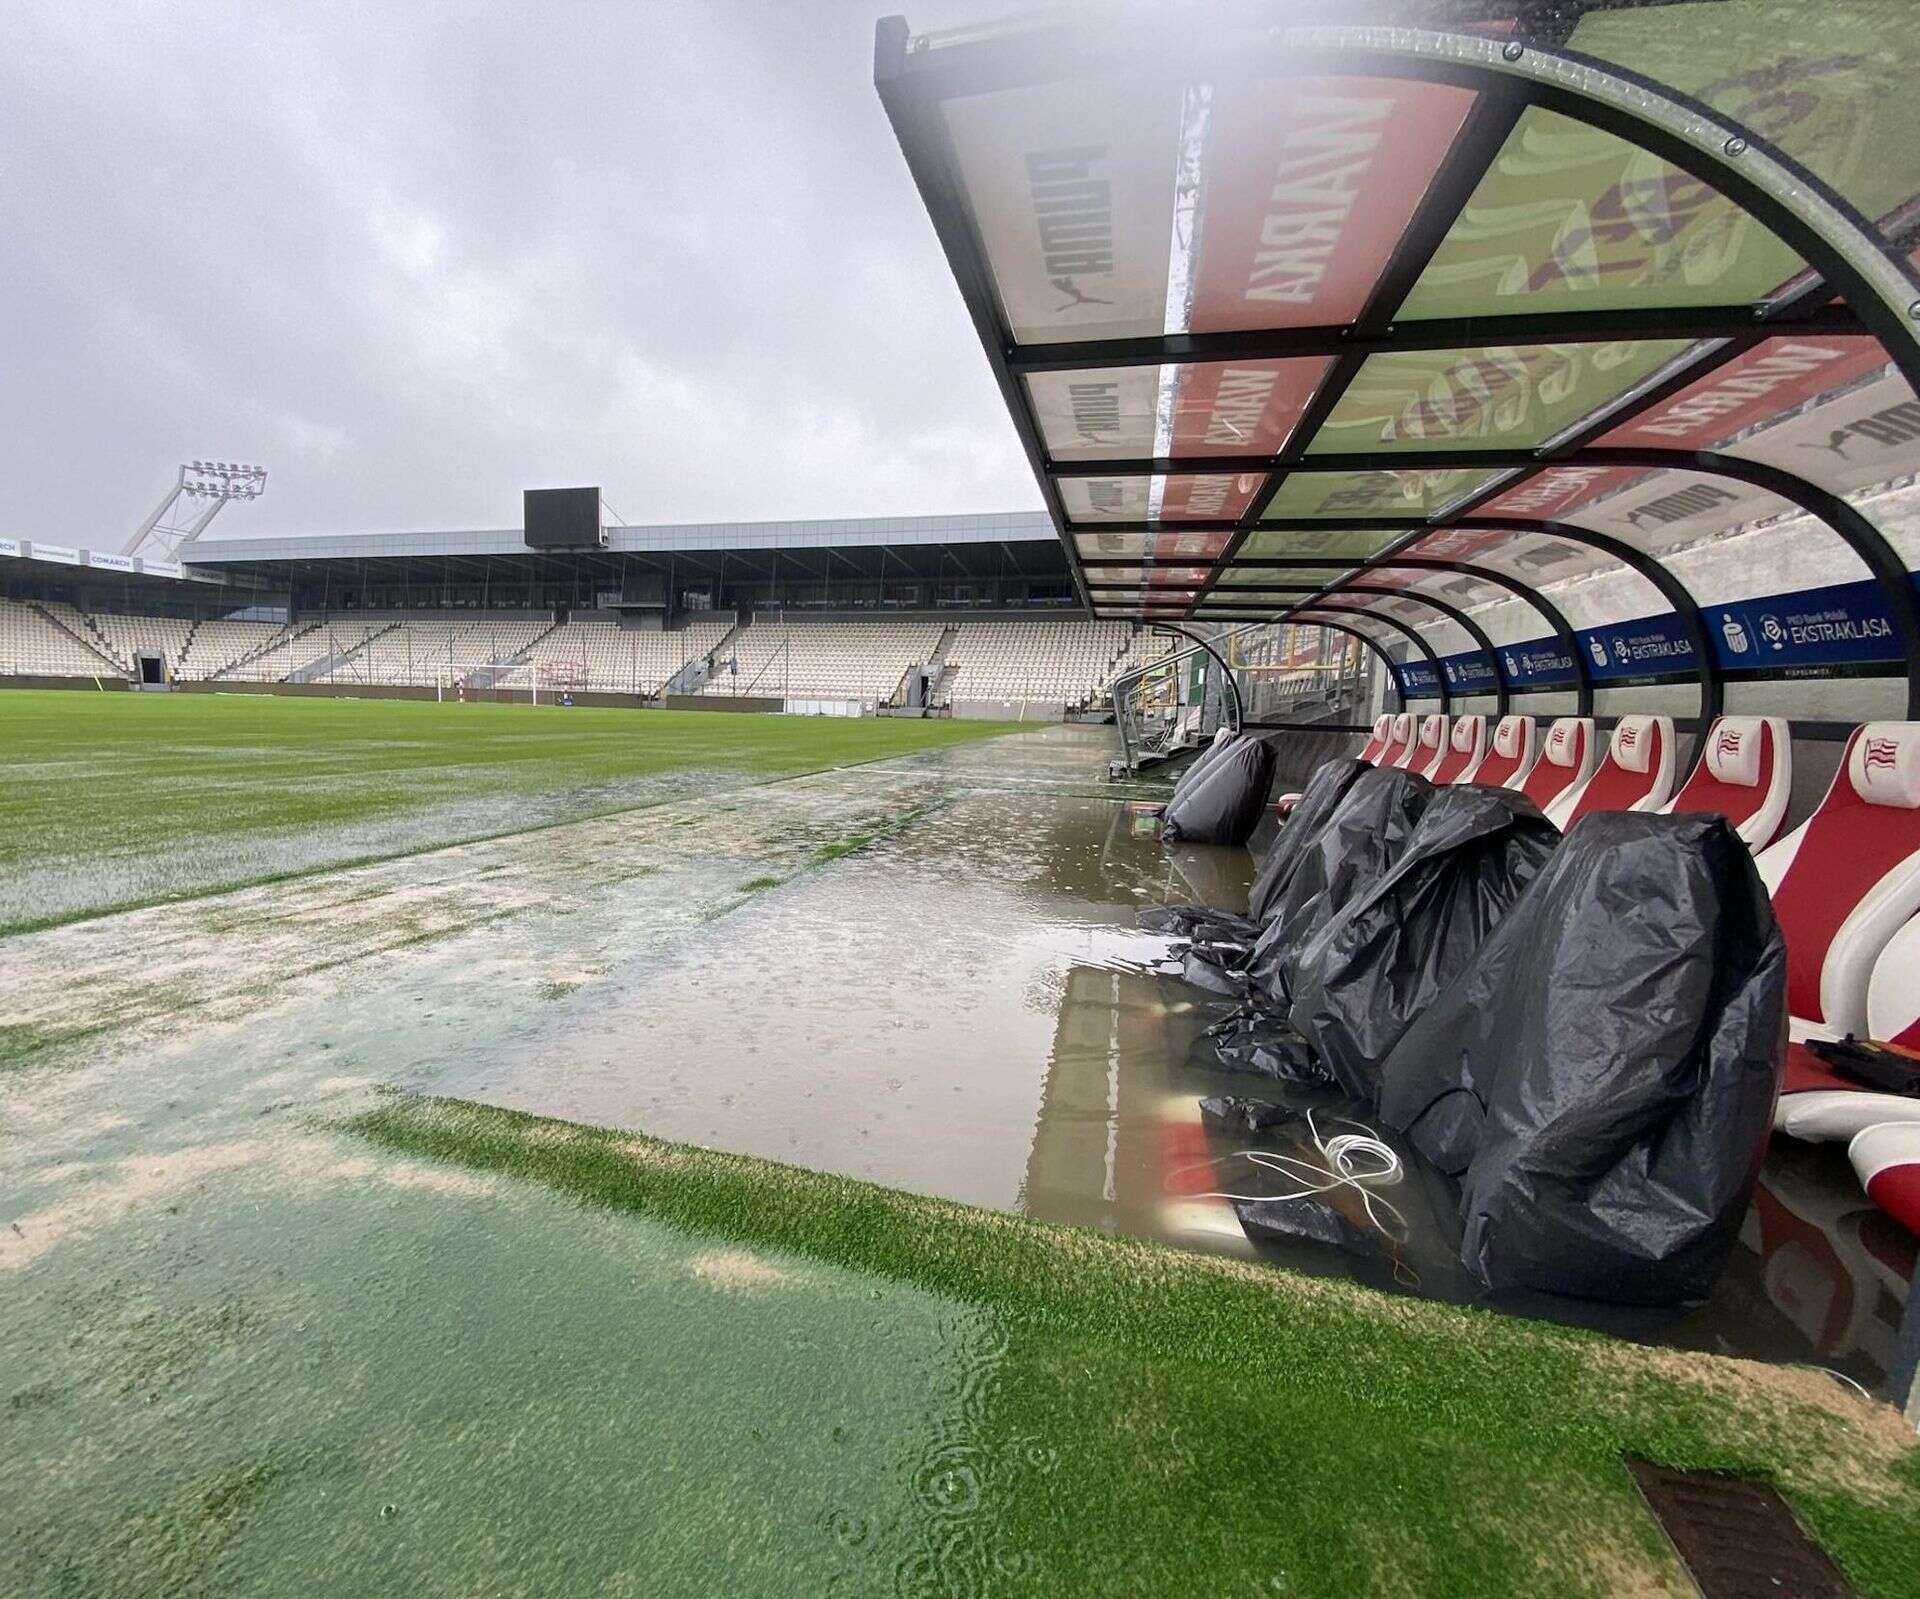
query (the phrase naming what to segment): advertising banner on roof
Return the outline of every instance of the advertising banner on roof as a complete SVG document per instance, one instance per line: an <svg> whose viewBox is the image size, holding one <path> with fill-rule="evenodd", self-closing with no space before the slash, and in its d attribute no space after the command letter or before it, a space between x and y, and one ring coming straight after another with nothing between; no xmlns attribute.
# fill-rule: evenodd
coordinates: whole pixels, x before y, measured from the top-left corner
<svg viewBox="0 0 1920 1599"><path fill-rule="evenodd" d="M0 538L0 557L9 558L19 558L22 554L21 544L19 540L8 538Z"/></svg>
<svg viewBox="0 0 1920 1599"><path fill-rule="evenodd" d="M1718 369L1693 386L1606 435L1599 442L1608 446L1638 446L1709 450L1753 426L1794 412L1819 396L1852 383L1886 365L1885 354L1873 339L1774 339Z"/></svg>
<svg viewBox="0 0 1920 1599"><path fill-rule="evenodd" d="M1558 346L1494 347L1471 351L1403 352L1376 355L1367 360L1313 442L1311 453L1362 451L1387 446L1407 451L1475 444L1526 448L1541 444L1617 400L1687 349L1685 341L1643 341Z"/></svg>
<svg viewBox="0 0 1920 1599"><path fill-rule="evenodd" d="M1160 517L1168 522L1228 519L1238 518L1247 508L1265 481L1261 473L1199 474L1170 476L1163 480Z"/></svg>
<svg viewBox="0 0 1920 1599"><path fill-rule="evenodd" d="M1285 480L1264 514L1268 519L1365 517L1395 515L1423 517L1443 508L1489 482L1494 473L1480 470L1394 470L1354 472L1295 472Z"/></svg>
<svg viewBox="0 0 1920 1599"><path fill-rule="evenodd" d="M24 552L34 560L79 566L81 557L78 548L57 545L36 540L23 541Z"/></svg>
<svg viewBox="0 0 1920 1599"><path fill-rule="evenodd" d="M1574 508L1640 479L1645 473L1631 468L1555 465L1527 479L1483 505L1476 514L1491 517L1511 517L1527 520L1562 520Z"/></svg>
<svg viewBox="0 0 1920 1599"><path fill-rule="evenodd" d="M1912 197L1914 172L1920 169L1920 110L1914 102L1908 8L1880 0L1825 0L1816 6L1737 1L1716 6L1710 28L1686 7L1588 11L1570 38L1570 48L1634 69L1696 98L1771 143L1833 187L1867 215L1879 219Z"/></svg>
<svg viewBox="0 0 1920 1599"><path fill-rule="evenodd" d="M1171 454L1179 456L1274 454L1282 448L1318 386L1328 363L1320 359L1193 364L1178 369L1170 431Z"/></svg>
<svg viewBox="0 0 1920 1599"><path fill-rule="evenodd" d="M1025 379L1032 407L1049 454L1057 460L1088 460L1148 457L1154 454L1160 373L1156 366L1028 374Z"/></svg>
<svg viewBox="0 0 1920 1599"><path fill-rule="evenodd" d="M1191 281L1190 330L1207 332L1346 323L1360 311L1473 102L1471 92L1405 80L1329 79L1222 84L1214 91L1200 164L1200 227Z"/></svg>
<svg viewBox="0 0 1920 1599"><path fill-rule="evenodd" d="M1876 377L1823 402L1804 413L1728 446L1726 453L1776 466L1805 478L1830 491L1841 492L1870 487L1920 470L1920 401L1898 370L1888 367Z"/></svg>
<svg viewBox="0 0 1920 1599"><path fill-rule="evenodd" d="M1057 480L1058 491L1070 523L1106 521L1146 521L1149 509L1149 480L1142 476L1105 478L1067 477Z"/></svg>
<svg viewBox="0 0 1920 1599"><path fill-rule="evenodd" d="M1620 138L1538 107L1527 112L1399 312L1403 318L1512 313L1521 299L1533 310L1741 304L1763 299L1802 267L1799 257L1715 190Z"/></svg>
<svg viewBox="0 0 1920 1599"><path fill-rule="evenodd" d="M127 573L131 573L136 569L133 557L92 550L83 551L85 565L92 569L108 570Z"/></svg>
<svg viewBox="0 0 1920 1599"><path fill-rule="evenodd" d="M1180 144L1182 95L1174 84L1093 79L946 100L943 110L974 218L1012 334L1020 342L1151 336L1164 332L1175 182Z"/></svg>

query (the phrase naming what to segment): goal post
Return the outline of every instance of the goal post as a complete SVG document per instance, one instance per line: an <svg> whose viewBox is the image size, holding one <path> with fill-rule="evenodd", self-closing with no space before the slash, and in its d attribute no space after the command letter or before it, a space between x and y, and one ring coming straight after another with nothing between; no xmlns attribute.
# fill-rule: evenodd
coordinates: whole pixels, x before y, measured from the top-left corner
<svg viewBox="0 0 1920 1599"><path fill-rule="evenodd" d="M450 663L440 671L436 697L441 702L480 702L513 703L523 698L530 704L555 703L567 694L583 687L586 680L585 663L577 659L508 663L486 662Z"/></svg>

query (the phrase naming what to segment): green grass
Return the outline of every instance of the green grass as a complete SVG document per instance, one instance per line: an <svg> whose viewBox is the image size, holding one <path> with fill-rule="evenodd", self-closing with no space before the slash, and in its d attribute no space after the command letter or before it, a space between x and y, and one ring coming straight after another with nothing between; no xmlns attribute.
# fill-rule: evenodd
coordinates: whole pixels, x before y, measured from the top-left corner
<svg viewBox="0 0 1920 1599"><path fill-rule="evenodd" d="M945 720L800 718L766 715L198 694L156 695L0 690L0 883L31 868L60 871L62 903L0 905L2 932L612 812L684 793L774 779L963 743L1009 730L1002 724ZM166 885L151 883L155 861L173 863Z"/></svg>
<svg viewBox="0 0 1920 1599"><path fill-rule="evenodd" d="M985 1446L991 1459L1045 1460L1000 1507L1005 1537L1037 1562L1010 1591L1046 1593L1294 1593L1603 1594L1684 1590L1620 1462L1628 1453L1683 1467L1732 1470L1776 1482L1866 1595L1920 1594L1913 1535L1920 1522L1920 1460L1898 1418L1855 1402L1812 1373L1777 1373L1279 1273L1108 1236L1045 1226L816 1173L458 1102L396 1095L349 1126L384 1149L541 1184L595 1210L641 1214L689 1232L870 1273L990 1311L1007 1335L988 1403Z"/></svg>

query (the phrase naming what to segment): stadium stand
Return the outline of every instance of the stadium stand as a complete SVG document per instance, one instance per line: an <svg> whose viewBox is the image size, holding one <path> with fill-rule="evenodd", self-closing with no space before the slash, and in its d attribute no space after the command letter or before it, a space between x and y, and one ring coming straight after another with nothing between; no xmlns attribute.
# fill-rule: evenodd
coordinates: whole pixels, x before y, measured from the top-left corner
<svg viewBox="0 0 1920 1599"><path fill-rule="evenodd" d="M158 655L164 660L167 676L179 676L184 655L193 632L193 622L183 618L138 616L111 614L85 614L83 620L97 645L126 671L132 672L137 656Z"/></svg>
<svg viewBox="0 0 1920 1599"><path fill-rule="evenodd" d="M694 622L681 630L667 632L622 628L614 616L592 612L571 614L566 624L545 633L524 652L529 661L553 674L577 663L583 672L580 686L593 691L652 695L661 692L684 666L703 659L722 643L733 626L732 617Z"/></svg>
<svg viewBox="0 0 1920 1599"><path fill-rule="evenodd" d="M20 602L0 599L0 669L11 675L92 676L125 671L98 647L86 641L81 613L57 603Z"/></svg>
<svg viewBox="0 0 1920 1599"><path fill-rule="evenodd" d="M550 616L454 618L412 615L400 617L368 615L332 617L322 630L338 637L365 628L367 642L339 661L325 676L335 679L398 686L429 687L475 667L517 660L539 636L553 628Z"/></svg>
<svg viewBox="0 0 1920 1599"><path fill-rule="evenodd" d="M1131 623L1049 619L1034 621L962 622L946 654L955 671L941 693L947 701L1034 701L1077 708L1090 704L1122 666L1153 660L1170 649L1172 641L1161 635L1142 635Z"/></svg>
<svg viewBox="0 0 1920 1599"><path fill-rule="evenodd" d="M845 622L806 620L757 620L734 635L702 692L709 695L790 696L839 696L885 704L893 701L908 667L931 662L947 628L940 620Z"/></svg>

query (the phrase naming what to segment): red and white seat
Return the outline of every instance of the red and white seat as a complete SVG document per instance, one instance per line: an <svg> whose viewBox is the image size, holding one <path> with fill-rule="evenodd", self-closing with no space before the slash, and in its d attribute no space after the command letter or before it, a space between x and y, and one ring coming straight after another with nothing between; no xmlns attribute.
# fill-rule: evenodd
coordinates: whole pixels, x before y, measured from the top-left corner
<svg viewBox="0 0 1920 1599"><path fill-rule="evenodd" d="M1403 767L1425 777L1445 754L1450 730L1450 717L1436 713L1421 717L1414 747L1402 762Z"/></svg>
<svg viewBox="0 0 1920 1599"><path fill-rule="evenodd" d="M1791 792L1792 760L1791 740L1786 720L1776 717L1720 717L1710 726L1703 753L1685 784L1664 809L1667 814L1704 812L1724 815L1751 849L1760 850L1772 842L1785 817Z"/></svg>
<svg viewBox="0 0 1920 1599"><path fill-rule="evenodd" d="M1508 781L1505 786L1523 793L1551 817L1554 805L1581 785L1591 776L1597 763L1594 722L1589 718L1556 718L1547 732L1540 755L1524 778Z"/></svg>
<svg viewBox="0 0 1920 1599"><path fill-rule="evenodd" d="M1416 717L1412 713L1402 712L1392 716L1387 745L1375 762L1382 768L1403 766L1417 740L1418 729Z"/></svg>
<svg viewBox="0 0 1920 1599"><path fill-rule="evenodd" d="M1539 746L1536 723L1534 717L1514 714L1502 717L1492 730L1484 757L1462 780L1493 787L1518 788L1526 779L1538 758Z"/></svg>
<svg viewBox="0 0 1920 1599"><path fill-rule="evenodd" d="M1920 911L1920 723L1870 723L1854 731L1825 799L1806 822L1755 858L1787 942L1790 1023L1795 1044L1810 1037L1873 1036L1876 1022L1901 1032L1909 1022L1895 1012L1872 1017L1869 998L1879 967L1901 929ZM1812 1141L1848 1139L1884 1116L1876 1114L1875 1096L1833 1075L1805 1048L1791 1047L1775 1124L1779 1130ZM1904 938L1880 987L1883 1005L1893 1004L1912 953Z"/></svg>
<svg viewBox="0 0 1920 1599"><path fill-rule="evenodd" d="M1374 720L1371 737L1358 755L1358 759L1377 766L1391 741L1394 717L1390 714L1382 714Z"/></svg>
<svg viewBox="0 0 1920 1599"><path fill-rule="evenodd" d="M1849 1142L1848 1155L1870 1198L1911 1231L1920 1235L1920 1100L1867 1092L1863 1097L1874 1102L1862 1112L1884 1117L1863 1127ZM1920 920L1914 920L1895 935L1875 965L1868 998L1870 1031L1874 1039L1920 1052Z"/></svg>
<svg viewBox="0 0 1920 1599"><path fill-rule="evenodd" d="M1484 757L1487 737L1487 718L1482 715L1464 715L1453 718L1446 746L1425 775L1437 786L1472 781L1472 773Z"/></svg>
<svg viewBox="0 0 1920 1599"><path fill-rule="evenodd" d="M1563 795L1546 809L1548 817L1564 831L1585 814L1603 811L1654 811L1663 806L1672 794L1674 779L1674 732L1671 718L1657 715L1622 716L1610 740L1606 756L1578 789Z"/></svg>

